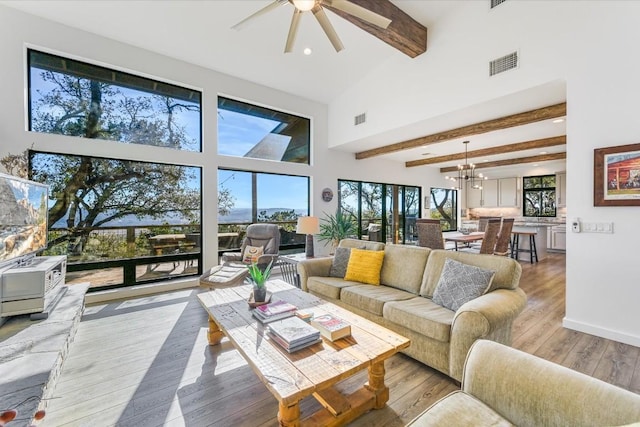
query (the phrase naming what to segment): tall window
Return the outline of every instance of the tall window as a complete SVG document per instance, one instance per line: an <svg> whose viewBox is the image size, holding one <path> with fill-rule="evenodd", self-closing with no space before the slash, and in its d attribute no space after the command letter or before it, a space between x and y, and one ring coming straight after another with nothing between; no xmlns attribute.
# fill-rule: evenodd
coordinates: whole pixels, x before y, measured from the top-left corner
<svg viewBox="0 0 640 427"><path fill-rule="evenodd" d="M556 175L544 175L542 176L532 176L523 178L523 216L528 217L556 217L556 196L555 192L556 182Z"/></svg>
<svg viewBox="0 0 640 427"><path fill-rule="evenodd" d="M243 157L277 161L309 164L310 140L310 120L305 118L223 97L218 97L218 154L239 157Z"/></svg>
<svg viewBox="0 0 640 427"><path fill-rule="evenodd" d="M49 220L49 245L46 255L68 255L68 281L89 281L93 288L128 285L148 281L199 274L201 217L201 169L196 167L72 155L56 154L30 151L30 178L50 185Z"/></svg>
<svg viewBox="0 0 640 427"><path fill-rule="evenodd" d="M278 224L281 232L281 248L301 246L304 242L304 236L295 234L296 223L299 216L309 215L309 177L275 174L245 171L218 169L218 211L219 245L219 251L231 250L239 248L247 225L258 222L265 222Z"/></svg>
<svg viewBox="0 0 640 427"><path fill-rule="evenodd" d="M358 220L358 236L363 239L387 242L407 242L413 240L413 226L420 210L420 187L352 181L339 180L339 205L342 212L351 215Z"/></svg>
<svg viewBox="0 0 640 427"><path fill-rule="evenodd" d="M191 151L201 151L201 92L107 68L29 49L29 127L31 131L156 146Z"/></svg>
<svg viewBox="0 0 640 427"><path fill-rule="evenodd" d="M430 193L431 197L430 204L430 218L436 219L440 219L443 231L452 231L457 230L457 191L452 189L436 188L431 188Z"/></svg>

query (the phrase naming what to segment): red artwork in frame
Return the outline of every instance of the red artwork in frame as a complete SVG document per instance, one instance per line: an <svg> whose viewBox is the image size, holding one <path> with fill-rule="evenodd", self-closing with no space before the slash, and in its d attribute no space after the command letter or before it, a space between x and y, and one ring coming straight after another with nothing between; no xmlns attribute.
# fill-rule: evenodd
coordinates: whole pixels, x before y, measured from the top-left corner
<svg viewBox="0 0 640 427"><path fill-rule="evenodd" d="M640 206L640 144L632 144L628 145L594 149L594 206Z"/></svg>

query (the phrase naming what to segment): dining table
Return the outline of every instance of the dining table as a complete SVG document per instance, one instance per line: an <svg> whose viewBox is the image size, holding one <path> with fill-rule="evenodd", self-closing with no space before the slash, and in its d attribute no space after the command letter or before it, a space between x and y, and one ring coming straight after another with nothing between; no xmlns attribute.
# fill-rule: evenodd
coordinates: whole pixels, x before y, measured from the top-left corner
<svg viewBox="0 0 640 427"><path fill-rule="evenodd" d="M445 236L445 242L454 242L455 245L453 250L458 251L458 243L463 243L468 247L471 243L475 242L480 241L484 238L484 232L473 232L469 234L457 234L449 236Z"/></svg>

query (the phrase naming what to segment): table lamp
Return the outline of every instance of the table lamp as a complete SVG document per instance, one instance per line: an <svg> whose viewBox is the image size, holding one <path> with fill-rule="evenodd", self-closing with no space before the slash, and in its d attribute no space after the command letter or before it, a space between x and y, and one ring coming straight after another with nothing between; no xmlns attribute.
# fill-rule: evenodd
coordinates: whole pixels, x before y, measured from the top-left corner
<svg viewBox="0 0 640 427"><path fill-rule="evenodd" d="M317 217L309 216L302 216L298 217L296 231L297 234L306 234L305 253L307 258L314 258L313 235L320 233L319 224L319 220Z"/></svg>

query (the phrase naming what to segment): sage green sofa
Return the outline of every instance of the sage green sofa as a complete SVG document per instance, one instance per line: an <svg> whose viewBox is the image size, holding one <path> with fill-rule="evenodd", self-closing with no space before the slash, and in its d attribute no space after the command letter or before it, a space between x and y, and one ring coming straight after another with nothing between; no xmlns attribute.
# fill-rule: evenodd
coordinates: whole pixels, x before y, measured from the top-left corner
<svg viewBox="0 0 640 427"><path fill-rule="evenodd" d="M616 426L640 423L640 395L628 391L521 351L491 341L479 340L471 347L464 369L461 390L455 391L438 401L407 425L413 427L447 426L452 427L515 426L525 427L530 426L562 427L575 426Z"/></svg>
<svg viewBox="0 0 640 427"><path fill-rule="evenodd" d="M430 249L422 247L346 239L339 242L339 247L384 250L385 254L380 276L381 286L364 284L329 275L333 258L318 258L301 261L298 265L301 289L338 305L392 330L410 339L412 344L403 352L459 381L462 377L463 364L469 349L476 340L484 338L511 345L512 322L526 306L526 296L519 286L521 267L517 261L506 257ZM491 287L487 293L464 304L455 312L433 302L432 298L446 258L452 258L460 262L496 271Z"/></svg>

